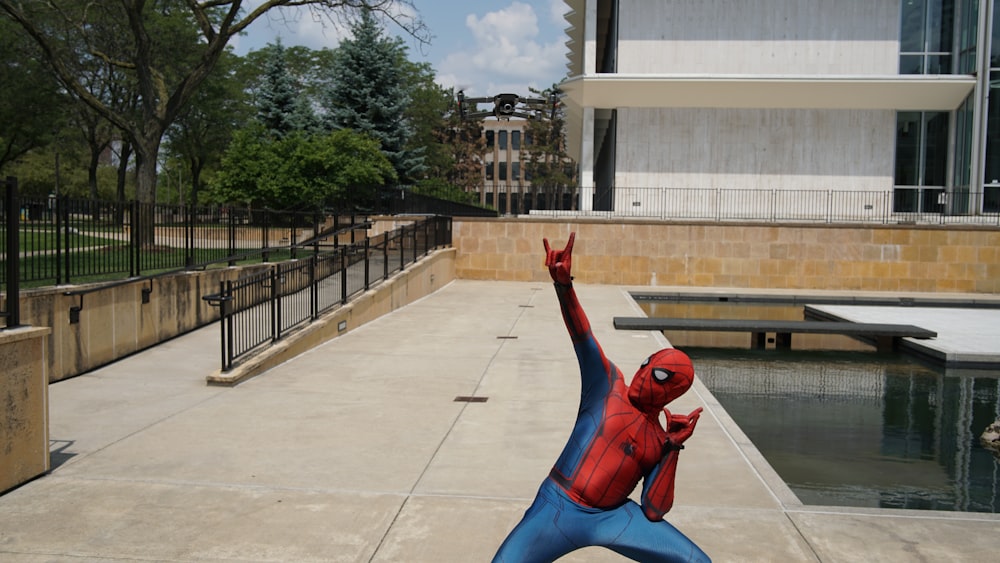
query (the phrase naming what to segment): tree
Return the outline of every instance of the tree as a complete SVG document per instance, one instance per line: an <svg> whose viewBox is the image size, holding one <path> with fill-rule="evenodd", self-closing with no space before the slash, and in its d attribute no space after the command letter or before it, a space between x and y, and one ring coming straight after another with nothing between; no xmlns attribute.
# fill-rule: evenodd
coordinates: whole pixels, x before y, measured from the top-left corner
<svg viewBox="0 0 1000 563"><path fill-rule="evenodd" d="M222 153L220 148L228 145L235 131L244 124L251 111L246 102L246 94L238 77L239 58L227 52L221 58L215 68L169 130L167 134L167 147L172 155L185 162L191 182L190 205L197 205L202 186L202 174L207 167L217 165Z"/></svg>
<svg viewBox="0 0 1000 563"><path fill-rule="evenodd" d="M525 134L532 139L524 144L522 154L526 176L530 178L533 200L537 202L539 192L545 194L549 200L560 197L565 193L574 194L576 189L575 166L566 152L565 137L565 113L562 107L557 105L554 112L551 108L537 108L540 117L529 121ZM557 85L541 91L533 88L529 90L538 97L548 100L558 100L559 92Z"/></svg>
<svg viewBox="0 0 1000 563"><path fill-rule="evenodd" d="M263 124L269 135L280 138L294 131L308 131L314 128L316 121L315 116L307 101L299 94L300 88L287 69L285 50L280 41L268 50L261 84L257 91L256 105L257 109L257 120Z"/></svg>
<svg viewBox="0 0 1000 563"><path fill-rule="evenodd" d="M222 159L221 167L213 182L215 199L225 202L246 204L275 209L315 210L327 206L343 207L371 205L376 188L396 179L394 170L387 158L380 152L377 141L362 134L347 130L311 135L301 131L293 131L280 138L269 136L261 123L254 122L246 128L238 131Z"/></svg>
<svg viewBox="0 0 1000 563"><path fill-rule="evenodd" d="M418 184L417 191L424 194L467 203L475 202L478 194L479 203L484 205L482 188L484 180L483 167L483 156L486 150L481 121L477 119L462 119L458 111L457 101L452 90L447 94L447 106L435 123L431 131L433 141L427 143L429 156L426 176Z"/></svg>
<svg viewBox="0 0 1000 563"><path fill-rule="evenodd" d="M0 12L19 24L40 47L44 58L65 88L79 100L113 123L128 136L135 151L138 177L137 196L141 202L152 203L155 195L157 159L164 133L192 98L222 55L229 41L263 15L283 7L305 6L316 14L335 18L360 11L381 13L421 40L426 40L423 23L406 15L415 12L409 0L265 0L245 10L243 0L122 0L118 2L81 2L77 0L0 0ZM102 59L128 75L142 104L137 114L119 112L93 94L88 87L88 81L96 77L85 72L93 59ZM150 231L139 235L145 245L154 242Z"/></svg>
<svg viewBox="0 0 1000 563"><path fill-rule="evenodd" d="M29 37L10 21L0 17L0 172L7 165L23 156L32 150L47 145L63 126L62 117L70 100L60 92L59 84L38 61L37 50L33 48Z"/></svg>
<svg viewBox="0 0 1000 563"><path fill-rule="evenodd" d="M379 141L382 151L392 163L400 180L405 183L412 183L423 169L422 147L409 147L409 141L413 133L411 123L406 118L406 111L412 101L406 86L403 66L406 61L406 50L400 39L386 37L370 11L364 11L361 18L352 26L353 37L342 42L335 52L335 68L333 82L326 105L328 127L332 129L343 128L364 132Z"/></svg>
<svg viewBox="0 0 1000 563"><path fill-rule="evenodd" d="M318 125L322 117L316 113L321 110L334 73L334 51L327 48L315 50L302 46L286 46L275 43L249 53L243 58L238 72L250 104L257 108L262 107L262 99L268 84L267 76L269 67L277 57L276 51L281 50L280 60L286 80L291 83L297 98L304 108L315 115L317 122L310 125Z"/></svg>
<svg viewBox="0 0 1000 563"><path fill-rule="evenodd" d="M411 132L406 146L410 151L423 150L424 168L421 175L426 178L432 175L432 170L442 170L449 166L451 159L447 145L442 143L437 133L445 124L453 103L453 92L437 84L433 69L429 63L416 63L406 60L402 64L404 86L409 95L409 102L404 109L405 121L411 125Z"/></svg>

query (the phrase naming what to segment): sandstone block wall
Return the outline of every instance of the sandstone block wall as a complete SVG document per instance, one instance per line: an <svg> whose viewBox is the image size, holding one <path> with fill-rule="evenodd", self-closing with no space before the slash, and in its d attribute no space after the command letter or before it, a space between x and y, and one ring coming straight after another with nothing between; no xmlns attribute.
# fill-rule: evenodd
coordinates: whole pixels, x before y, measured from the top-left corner
<svg viewBox="0 0 1000 563"><path fill-rule="evenodd" d="M935 292L1000 293L1000 230L979 227L891 225L789 225L694 223L662 223L627 221L504 218L454 220L454 244L457 250L456 277L469 279L547 281L542 240L546 236L554 246L564 244L571 230L577 233L573 267L577 280L586 283L629 285L882 291L893 292Z"/></svg>

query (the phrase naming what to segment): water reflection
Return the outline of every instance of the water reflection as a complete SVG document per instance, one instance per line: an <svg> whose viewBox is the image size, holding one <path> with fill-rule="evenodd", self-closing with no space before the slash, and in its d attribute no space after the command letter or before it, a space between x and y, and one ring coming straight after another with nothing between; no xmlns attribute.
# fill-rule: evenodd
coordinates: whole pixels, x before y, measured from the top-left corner
<svg viewBox="0 0 1000 563"><path fill-rule="evenodd" d="M1000 415L1000 372L975 371L962 373L929 367L904 357L848 352L787 352L688 348L700 377L787 484L805 504L984 512L997 512L1000 505L1000 466L990 453L979 445L979 434Z"/></svg>

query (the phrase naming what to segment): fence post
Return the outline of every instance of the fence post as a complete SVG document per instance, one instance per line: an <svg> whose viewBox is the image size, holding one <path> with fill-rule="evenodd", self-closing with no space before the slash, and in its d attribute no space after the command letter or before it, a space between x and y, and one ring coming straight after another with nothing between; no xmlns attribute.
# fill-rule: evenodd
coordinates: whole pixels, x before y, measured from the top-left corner
<svg viewBox="0 0 1000 563"><path fill-rule="evenodd" d="M415 263L418 259L418 239L417 235L419 226L414 223L412 231L412 262Z"/></svg>
<svg viewBox="0 0 1000 563"><path fill-rule="evenodd" d="M60 285L68 280L64 279L63 274L63 246L62 242L63 220L62 216L63 200L63 196L56 196L54 203L55 242L54 246L55 250L56 285Z"/></svg>
<svg viewBox="0 0 1000 563"><path fill-rule="evenodd" d="M231 369L233 360L233 343L231 319L231 309L228 298L232 297L232 281L220 281L220 294L222 298L220 302L220 317L222 357L222 371L225 372Z"/></svg>
<svg viewBox="0 0 1000 563"><path fill-rule="evenodd" d="M364 243L364 288L367 292L370 288L370 238L366 236Z"/></svg>
<svg viewBox="0 0 1000 563"><path fill-rule="evenodd" d="M128 203L129 223L132 227L129 231L128 252L128 267L130 276L139 276L140 265L139 248L143 245L139 244L139 239L143 227L142 220L139 216L139 202L134 199Z"/></svg>
<svg viewBox="0 0 1000 563"><path fill-rule="evenodd" d="M389 275L389 254L390 232L385 232L382 234L383 240L382 248L383 250L383 272L382 279L383 281L387 279Z"/></svg>
<svg viewBox="0 0 1000 563"><path fill-rule="evenodd" d="M280 262L271 267L270 272L270 286L271 332L271 340L274 342L281 338L281 317L282 313L281 300L281 294L278 287L283 277L281 272L282 268Z"/></svg>
<svg viewBox="0 0 1000 563"><path fill-rule="evenodd" d="M229 207L228 218L227 239L228 237L228 255L231 259L227 262L229 266L235 266L236 262L233 258L236 253L236 247L235 234L236 230L235 225L235 207Z"/></svg>
<svg viewBox="0 0 1000 563"><path fill-rule="evenodd" d="M182 205L182 212L184 219L185 245L185 266L188 270L194 265L194 231L192 206L188 205Z"/></svg>
<svg viewBox="0 0 1000 563"><path fill-rule="evenodd" d="M401 225L399 228L399 271L401 272L406 269L406 225Z"/></svg>
<svg viewBox="0 0 1000 563"><path fill-rule="evenodd" d="M19 283L20 279L19 264L19 234L20 208L16 177L7 177L5 181L4 205L7 213L6 230L6 302L5 307L6 327L10 328L20 326L19 297Z"/></svg>
<svg viewBox="0 0 1000 563"><path fill-rule="evenodd" d="M319 291L318 288L319 282L316 275L318 264L318 255L312 255L309 260L309 275L310 297L310 317L313 321L317 319L319 315L318 296Z"/></svg>
<svg viewBox="0 0 1000 563"><path fill-rule="evenodd" d="M261 217L262 241L262 262L269 262L270 251L266 250L270 248L270 228L271 220L270 222L271 215L269 210L264 209L256 211L259 217Z"/></svg>
<svg viewBox="0 0 1000 563"><path fill-rule="evenodd" d="M339 249L341 268L341 303L346 305L347 301L348 291L347 286L348 282L347 253L347 247L345 246Z"/></svg>

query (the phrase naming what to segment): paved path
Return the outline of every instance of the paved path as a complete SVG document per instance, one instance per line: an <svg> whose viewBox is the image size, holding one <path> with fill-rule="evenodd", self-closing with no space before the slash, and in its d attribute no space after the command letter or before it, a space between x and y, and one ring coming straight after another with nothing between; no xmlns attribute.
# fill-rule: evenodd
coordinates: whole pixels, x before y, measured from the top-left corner
<svg viewBox="0 0 1000 563"><path fill-rule="evenodd" d="M208 387L204 378L218 366L218 326L202 329L94 372L50 386L51 435L57 467L49 474L0 497L0 560L19 562L66 561L255 561L486 562L523 513L570 432L578 400L578 371L550 283L456 281L430 296L350 332L234 388ZM674 405L681 411L703 404L707 409L681 458L676 505L667 518L719 561L985 561L996 557L995 515L809 507L799 504L704 387L698 384ZM612 317L641 315L622 287L579 286L579 295L608 356L630 374L637 362L665 343L658 334L614 330ZM612 552L589 547L563 559L578 562L619 561ZM456 396L488 397L486 402L454 402Z"/></svg>

